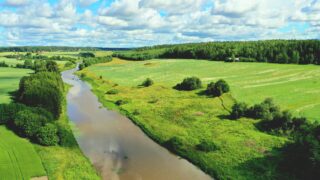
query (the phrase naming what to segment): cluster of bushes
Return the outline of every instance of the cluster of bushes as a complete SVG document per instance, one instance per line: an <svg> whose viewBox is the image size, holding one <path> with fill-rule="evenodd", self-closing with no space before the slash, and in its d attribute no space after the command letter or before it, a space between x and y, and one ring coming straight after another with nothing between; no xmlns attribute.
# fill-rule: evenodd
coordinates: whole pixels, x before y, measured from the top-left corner
<svg viewBox="0 0 320 180"><path fill-rule="evenodd" d="M230 90L230 88L228 84L225 80L221 79L216 82L217 83L212 82L207 85L206 94L211 96L218 97L225 93L229 92Z"/></svg>
<svg viewBox="0 0 320 180"><path fill-rule="evenodd" d="M202 84L201 80L197 77L187 77L189 78L185 78L182 82L177 84L174 88L178 90L190 91L193 90L202 88Z"/></svg>
<svg viewBox="0 0 320 180"><path fill-rule="evenodd" d="M56 118L60 115L63 97L64 86L63 82L59 73L53 72L45 71L43 72L39 72L30 76L24 77L20 80L19 89L17 95L17 100L29 106L41 107L47 110L53 114Z"/></svg>
<svg viewBox="0 0 320 180"><path fill-rule="evenodd" d="M36 61L29 60L25 60L23 64L18 63L17 65L16 63L16 68L20 68L29 69L35 70L35 72L41 72L46 71L55 72L59 72L58 64L54 61L50 60L46 61L47 60L34 60Z"/></svg>
<svg viewBox="0 0 320 180"><path fill-rule="evenodd" d="M230 90L230 88L228 84L225 80L221 79L216 82L212 82L207 85L207 89L205 91L206 94L210 96L218 97L225 93L229 92ZM187 77L189 78L185 78L181 83L179 83L175 86L174 87L175 89L180 90L189 91L202 88L202 84L201 80L197 77Z"/></svg>
<svg viewBox="0 0 320 180"><path fill-rule="evenodd" d="M5 61L1 62L0 63L0 67L9 67L9 65L5 63Z"/></svg>
<svg viewBox="0 0 320 180"><path fill-rule="evenodd" d="M256 119L261 119L260 123L258 123L258 128L264 131L271 132L276 134L287 135L294 142L289 144L283 149L282 153L284 157L281 163L281 169L299 178L308 179L315 179L320 176L320 125L309 121L304 117L295 117L288 111L281 111L279 107L274 103L272 99L268 98L261 103L250 107L243 102L234 104L230 115L232 119L237 119L241 117L246 117Z"/></svg>
<svg viewBox="0 0 320 180"><path fill-rule="evenodd" d="M29 107L23 104L15 103L9 104L0 104L0 124L7 125L10 129L14 130L17 134L23 137L26 137L33 141L42 145L50 146L51 145L55 145L59 143L58 128L54 121L54 118L52 114L46 110L42 108L36 107Z"/></svg>
<svg viewBox="0 0 320 180"><path fill-rule="evenodd" d="M95 56L95 54L91 52L80 52L79 55L80 57L87 58L94 58Z"/></svg>
<svg viewBox="0 0 320 180"><path fill-rule="evenodd" d="M104 63L112 61L112 57L111 56L107 56L105 57L95 57L91 58L91 57L83 59L83 62L79 65L79 69L81 70L89 66L100 63Z"/></svg>
<svg viewBox="0 0 320 180"><path fill-rule="evenodd" d="M0 104L0 124L4 124L15 131L19 135L30 139L33 141L43 145L55 145L59 143L59 134L64 134L59 132L63 130L55 123L55 119L58 119L62 109L64 85L60 75L56 69L52 67L49 60L46 65L46 70L38 72L29 76L24 77L20 79L19 89L16 94L16 103L4 104Z"/></svg>

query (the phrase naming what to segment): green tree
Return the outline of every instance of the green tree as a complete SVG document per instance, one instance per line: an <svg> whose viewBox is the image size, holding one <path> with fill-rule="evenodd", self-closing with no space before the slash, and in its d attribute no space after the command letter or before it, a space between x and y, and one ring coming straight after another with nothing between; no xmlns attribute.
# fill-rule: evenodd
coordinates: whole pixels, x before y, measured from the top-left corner
<svg viewBox="0 0 320 180"><path fill-rule="evenodd" d="M49 146L57 145L59 141L59 138L57 134L58 133L58 129L55 125L51 123L47 123L46 125L40 128L36 135L36 136L38 143L42 145Z"/></svg>

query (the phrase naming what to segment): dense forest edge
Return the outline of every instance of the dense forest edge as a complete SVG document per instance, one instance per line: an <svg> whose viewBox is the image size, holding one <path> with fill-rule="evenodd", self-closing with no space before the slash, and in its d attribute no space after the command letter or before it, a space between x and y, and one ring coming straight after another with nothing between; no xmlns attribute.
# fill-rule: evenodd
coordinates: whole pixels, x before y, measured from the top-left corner
<svg viewBox="0 0 320 180"><path fill-rule="evenodd" d="M201 59L217 61L234 62L264 62L271 63L294 64L320 64L320 40L268 40L260 41L244 41L222 42L195 43L171 45L162 45L140 48L129 51L119 51L114 53L113 56L128 60L146 60L158 58L163 59L168 59L172 58L177 59Z"/></svg>

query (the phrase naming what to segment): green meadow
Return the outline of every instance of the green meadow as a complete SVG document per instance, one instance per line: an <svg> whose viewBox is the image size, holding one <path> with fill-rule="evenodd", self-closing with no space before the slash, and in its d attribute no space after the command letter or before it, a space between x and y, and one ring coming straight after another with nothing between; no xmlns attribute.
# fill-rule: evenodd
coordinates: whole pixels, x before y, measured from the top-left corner
<svg viewBox="0 0 320 180"><path fill-rule="evenodd" d="M32 144L26 139L21 138L16 135L11 131L6 129L4 126L0 126L0 179L17 180L26 179L30 179L31 177L35 177L46 176L46 173L42 165L42 163Z"/></svg>
<svg viewBox="0 0 320 180"><path fill-rule="evenodd" d="M79 72L85 80L91 83L95 92L104 105L112 109L117 109L128 116L153 139L161 144L174 137L178 138L182 143L181 148L177 153L199 166L202 170L219 179L270 179L290 177L284 173L278 171L278 165L281 158L280 148L290 140L284 137L270 135L257 130L255 125L260 121L243 118L238 121L233 121L226 118L235 100L244 101L251 104L260 102L268 97L274 98L275 102L281 105L282 109L288 109L297 114L301 114L313 119L320 117L320 112L316 109L320 107L319 75L320 67L312 65L288 65L257 63L230 63L196 60L167 60L135 61L126 61L115 59L111 63L93 65ZM220 98L212 98L200 94L203 89L189 92L174 90L172 87L183 80L184 77L196 76L202 79L204 84L224 78L231 86L231 93L224 95ZM216 144L219 149L209 152L202 152L194 148L203 140ZM146 78L150 78L156 83L150 87L138 87ZM122 100L128 103L119 106L113 105L117 100ZM117 89L119 93L109 94L105 92Z"/></svg>
<svg viewBox="0 0 320 180"><path fill-rule="evenodd" d="M28 75L30 73L32 73L32 70L26 69L8 68L0 67L0 103L6 103L10 102L10 96L9 92L15 91L18 87L21 77Z"/></svg>

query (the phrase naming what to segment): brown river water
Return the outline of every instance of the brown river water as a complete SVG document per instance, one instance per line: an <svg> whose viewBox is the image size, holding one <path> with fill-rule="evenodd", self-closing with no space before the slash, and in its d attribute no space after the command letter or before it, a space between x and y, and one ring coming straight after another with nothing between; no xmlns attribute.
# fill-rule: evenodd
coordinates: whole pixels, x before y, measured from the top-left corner
<svg viewBox="0 0 320 180"><path fill-rule="evenodd" d="M77 76L72 74L77 70L75 69L62 72L62 77L65 82L73 86L69 91L67 97L67 107L68 115L74 126L73 128L76 139L83 153L87 156L98 171L104 180L207 180L213 179L195 166L187 161L171 153L167 150L153 141L147 136L130 120L117 112L111 111L103 107L96 97L91 91L90 85L80 80Z"/></svg>

